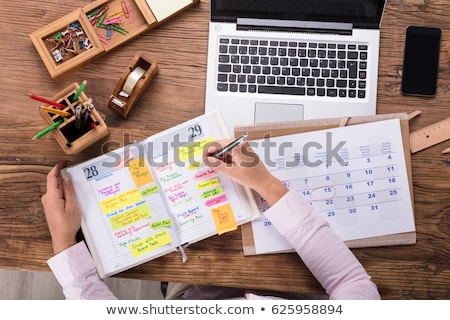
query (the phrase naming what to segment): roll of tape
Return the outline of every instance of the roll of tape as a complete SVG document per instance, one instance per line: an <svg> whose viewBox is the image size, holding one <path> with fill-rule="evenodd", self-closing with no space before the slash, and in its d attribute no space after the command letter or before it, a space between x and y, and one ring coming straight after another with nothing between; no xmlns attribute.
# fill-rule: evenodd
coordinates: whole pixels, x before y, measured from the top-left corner
<svg viewBox="0 0 450 320"><path fill-rule="evenodd" d="M122 91L129 95L130 95L140 78L144 75L146 70L140 67L136 67L128 76L126 80L122 89Z"/></svg>

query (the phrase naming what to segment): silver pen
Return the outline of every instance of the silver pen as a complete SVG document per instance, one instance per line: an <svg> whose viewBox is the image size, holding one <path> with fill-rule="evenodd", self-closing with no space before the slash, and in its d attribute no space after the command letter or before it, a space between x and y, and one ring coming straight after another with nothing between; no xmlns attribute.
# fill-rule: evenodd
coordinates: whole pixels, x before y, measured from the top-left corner
<svg viewBox="0 0 450 320"><path fill-rule="evenodd" d="M248 131L247 133L246 133L229 144L222 149L213 154L213 157L218 158L222 158L229 152L234 148L242 144L249 135Z"/></svg>

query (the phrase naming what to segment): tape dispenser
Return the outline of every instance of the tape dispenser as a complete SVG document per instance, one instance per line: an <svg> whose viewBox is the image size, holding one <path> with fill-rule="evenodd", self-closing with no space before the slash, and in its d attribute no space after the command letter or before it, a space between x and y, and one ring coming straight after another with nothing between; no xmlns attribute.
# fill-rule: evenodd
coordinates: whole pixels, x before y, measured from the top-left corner
<svg viewBox="0 0 450 320"><path fill-rule="evenodd" d="M142 53L137 53L119 80L112 94L109 99L108 108L118 113L124 118L126 118L133 107L158 71L158 66L156 62Z"/></svg>

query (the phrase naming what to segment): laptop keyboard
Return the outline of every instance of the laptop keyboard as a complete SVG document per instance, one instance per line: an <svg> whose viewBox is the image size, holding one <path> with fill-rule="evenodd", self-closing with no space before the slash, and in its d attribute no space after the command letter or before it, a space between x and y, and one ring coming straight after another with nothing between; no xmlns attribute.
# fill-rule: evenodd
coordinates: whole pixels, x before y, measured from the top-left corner
<svg viewBox="0 0 450 320"><path fill-rule="evenodd" d="M222 92L277 94L283 94L307 96L323 96L337 98L346 98L365 99L366 92L368 48L367 44L349 44L325 42L297 41L275 41L251 39L221 38L219 42L219 53L217 85L217 90Z"/></svg>

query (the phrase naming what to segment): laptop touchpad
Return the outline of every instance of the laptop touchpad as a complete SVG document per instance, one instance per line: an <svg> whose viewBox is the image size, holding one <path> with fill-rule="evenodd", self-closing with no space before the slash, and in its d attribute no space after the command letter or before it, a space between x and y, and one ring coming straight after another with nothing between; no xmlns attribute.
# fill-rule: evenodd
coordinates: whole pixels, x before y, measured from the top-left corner
<svg viewBox="0 0 450 320"><path fill-rule="evenodd" d="M273 103L260 103L256 102L255 105L255 123L266 122L290 121L295 120L303 120L304 114L304 106L301 104L295 104Z"/></svg>

